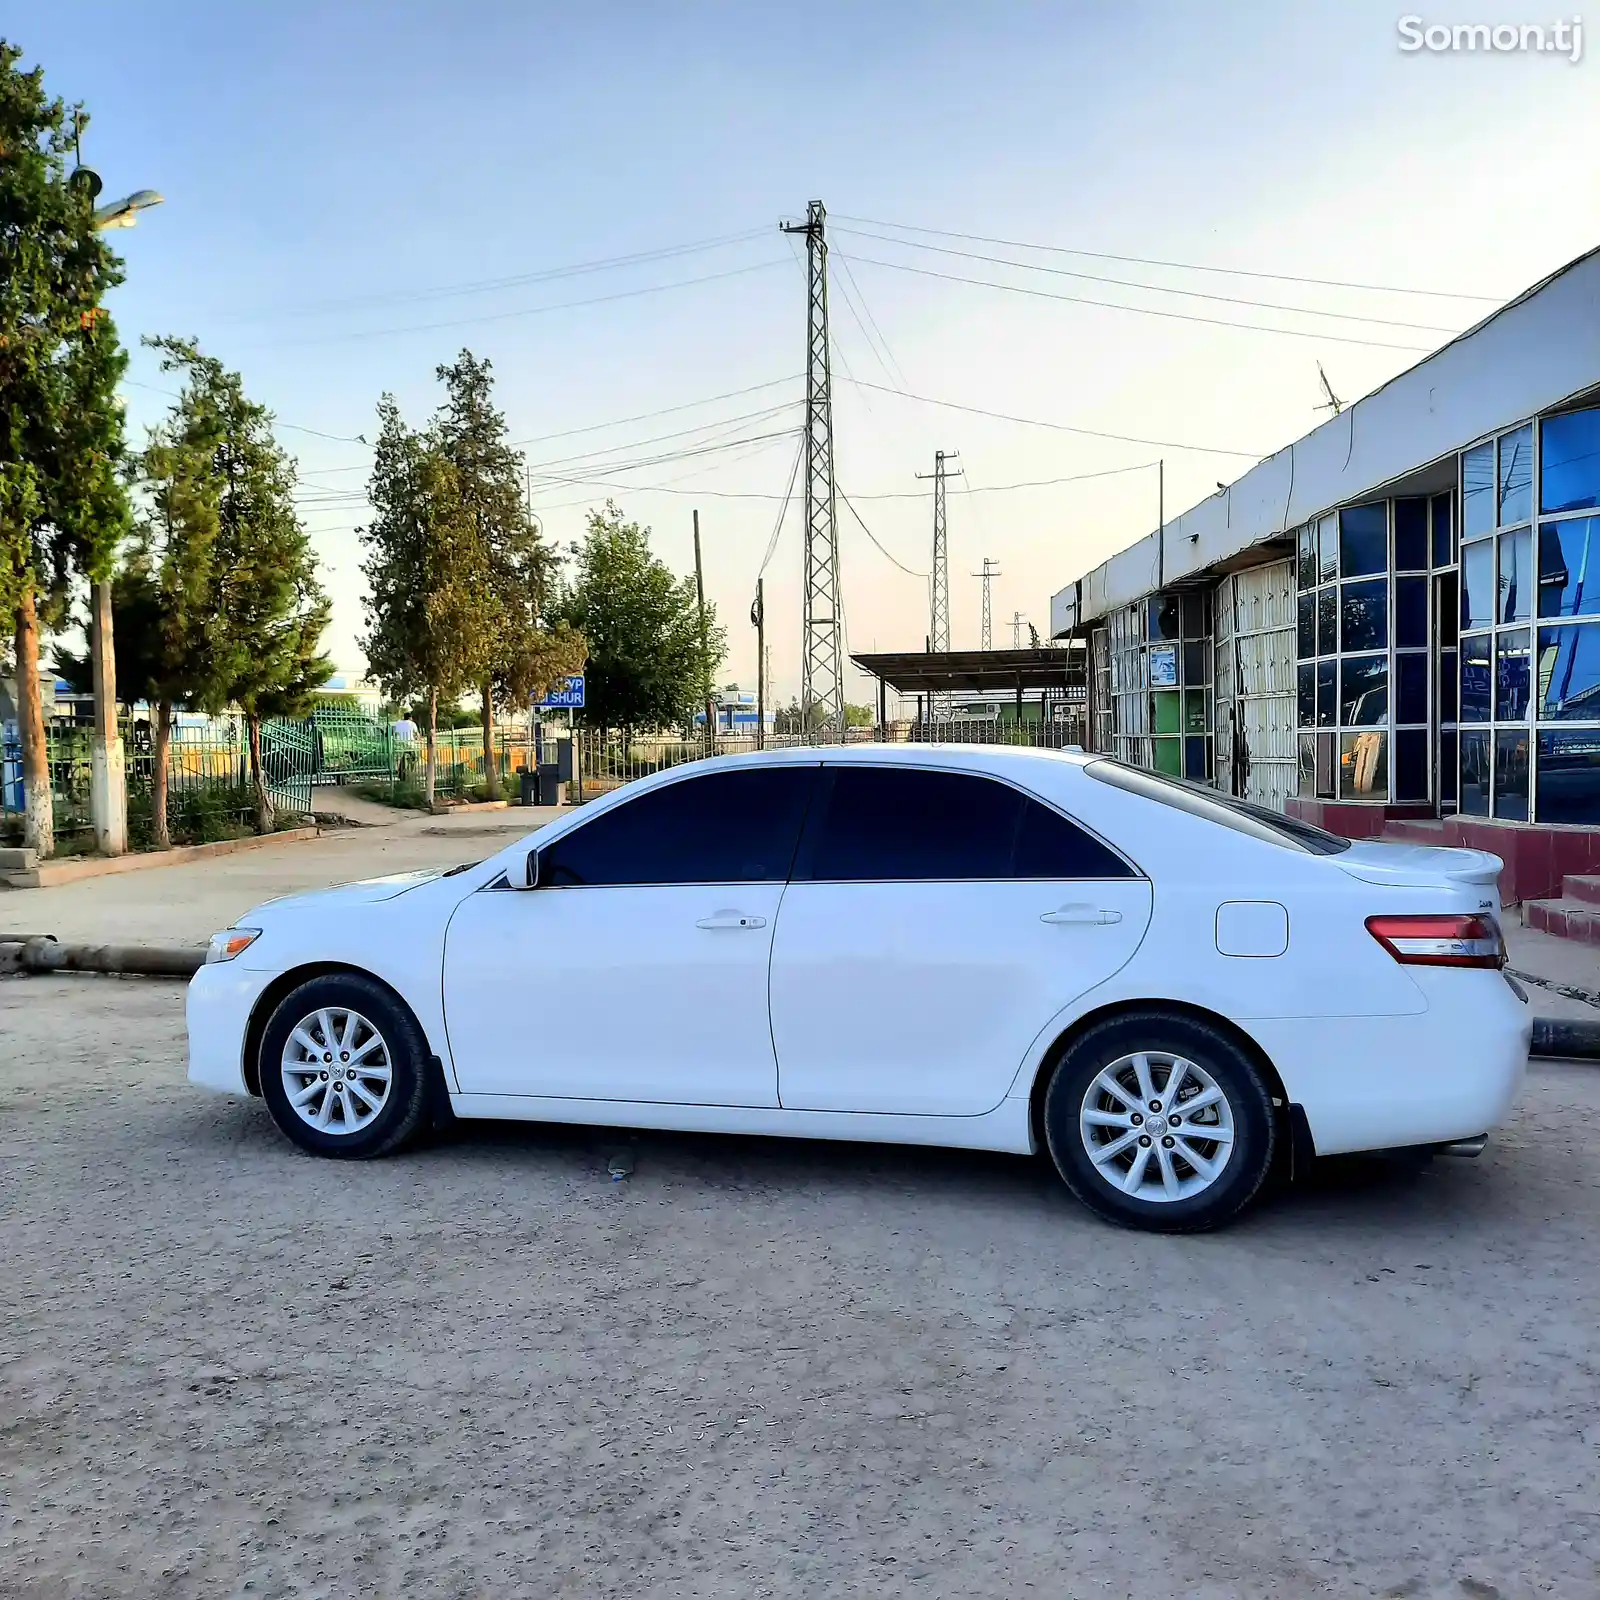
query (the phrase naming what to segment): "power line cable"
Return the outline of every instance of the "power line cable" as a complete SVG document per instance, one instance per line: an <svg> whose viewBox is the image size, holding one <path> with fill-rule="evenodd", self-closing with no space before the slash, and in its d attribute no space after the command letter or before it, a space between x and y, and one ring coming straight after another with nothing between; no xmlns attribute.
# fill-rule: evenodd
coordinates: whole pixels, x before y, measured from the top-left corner
<svg viewBox="0 0 1600 1600"><path fill-rule="evenodd" d="M1029 250L1164 268L1300 283L1309 285L1500 304L1506 297L1443 290L1336 280L1107 253L1054 245L1013 240L867 218L835 214L834 220L840 222L860 222L868 225Z"/></svg>
<svg viewBox="0 0 1600 1600"><path fill-rule="evenodd" d="M912 249L1011 267L1023 271L1037 272L1153 293L1159 293L1247 307L1411 330L1456 335L1458 329L1353 313L1299 306L1146 283L1036 263L1020 262L992 255L896 238L890 235L840 227L836 232L855 237L872 239Z"/></svg>
<svg viewBox="0 0 1600 1600"><path fill-rule="evenodd" d="M589 461L646 445L724 427L736 427L751 422L769 419L804 403L802 399L798 398L768 408L647 437L626 443L529 464L535 472L542 466L558 466Z"/></svg>
<svg viewBox="0 0 1600 1600"><path fill-rule="evenodd" d="M906 387L909 382L903 369L890 348L887 339L883 334L864 293L850 268L848 259L841 254L839 260L843 275L848 281L868 320L869 324L876 334L884 353L893 369L890 379Z"/></svg>
<svg viewBox="0 0 1600 1600"><path fill-rule="evenodd" d="M341 436L284 420L274 414L272 418L272 426L302 432L332 441L358 444L371 448L363 436ZM142 381L124 377L121 383L173 399L182 399L181 393ZM355 470L342 468L330 470Z"/></svg>
<svg viewBox="0 0 1600 1600"><path fill-rule="evenodd" d="M630 462L607 462L601 464L606 471L611 472L639 470L645 467L660 465L775 439L792 437L796 430L791 428L720 443L713 443L638 459ZM562 474L539 471L532 469L533 478L549 481L563 481L584 482L582 478L565 479Z"/></svg>
<svg viewBox="0 0 1600 1600"><path fill-rule="evenodd" d="M774 528L757 574L758 580L763 576L777 548L783 524L804 455L806 442L802 432Z"/></svg>
<svg viewBox="0 0 1600 1600"><path fill-rule="evenodd" d="M928 573L909 568L889 551L877 538L866 524L844 491L836 486L836 491L868 538L884 557L900 570L908 575L925 580L929 577Z"/></svg>
<svg viewBox="0 0 1600 1600"><path fill-rule="evenodd" d="M1426 354L1433 352L1434 346L1413 346L1363 339L1348 335L1275 328L1152 308L1130 306L1087 297L1054 293L1044 290L951 273L863 256L854 256L856 262L946 281L987 287L1009 293L1120 311L1138 315L1280 336L1322 340L1385 349Z"/></svg>

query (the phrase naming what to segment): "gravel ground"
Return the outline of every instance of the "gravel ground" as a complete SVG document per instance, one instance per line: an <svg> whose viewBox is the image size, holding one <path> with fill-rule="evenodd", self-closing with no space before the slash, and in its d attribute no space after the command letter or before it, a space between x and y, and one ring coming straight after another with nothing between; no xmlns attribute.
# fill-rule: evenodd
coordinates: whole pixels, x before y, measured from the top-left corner
<svg viewBox="0 0 1600 1600"><path fill-rule="evenodd" d="M1600 1591L1595 1332L1600 1245L1600 1069L1536 1067L1521 1110L1485 1158L1408 1177L1370 1165L1341 1167L1217 1235L1176 1241L1109 1230L1078 1210L1037 1163L964 1154L643 1135L631 1179L609 1182L605 1132L472 1125L440 1145L373 1165L320 1162L293 1153L259 1106L193 1092L183 1081L181 986L160 981L0 980L0 1595L21 1597L410 1596L1109 1596L1193 1600L1311 1596L1592 1596Z"/></svg>

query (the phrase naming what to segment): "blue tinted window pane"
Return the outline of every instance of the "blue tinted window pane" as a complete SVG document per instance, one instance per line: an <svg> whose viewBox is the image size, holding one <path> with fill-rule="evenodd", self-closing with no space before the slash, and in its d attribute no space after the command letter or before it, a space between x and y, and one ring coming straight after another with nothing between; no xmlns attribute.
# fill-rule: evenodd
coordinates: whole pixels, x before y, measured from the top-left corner
<svg viewBox="0 0 1600 1600"><path fill-rule="evenodd" d="M1455 650L1440 652L1437 686L1438 720L1442 725L1457 722L1458 690L1458 659Z"/></svg>
<svg viewBox="0 0 1600 1600"><path fill-rule="evenodd" d="M1387 733L1367 732L1340 735L1339 767L1339 798L1358 800L1384 800L1388 798Z"/></svg>
<svg viewBox="0 0 1600 1600"><path fill-rule="evenodd" d="M1365 726L1383 723L1386 719L1388 700L1388 663L1386 655L1344 657L1341 662L1342 680L1340 722L1341 726Z"/></svg>
<svg viewBox="0 0 1600 1600"><path fill-rule="evenodd" d="M1316 537L1314 525L1308 525L1299 531L1297 546L1297 586L1301 589L1314 588L1316 581Z"/></svg>
<svg viewBox="0 0 1600 1600"><path fill-rule="evenodd" d="M1458 766L1457 733L1453 730L1441 732L1439 736L1439 760L1438 771L1441 791L1440 802L1451 808L1455 806L1458 780Z"/></svg>
<svg viewBox="0 0 1600 1600"><path fill-rule="evenodd" d="M1316 664L1308 662L1299 665L1297 669L1297 722L1300 727L1311 727L1315 725L1316 715Z"/></svg>
<svg viewBox="0 0 1600 1600"><path fill-rule="evenodd" d="M1316 746L1317 796L1323 798L1333 798L1335 794L1336 778L1336 734L1316 734Z"/></svg>
<svg viewBox="0 0 1600 1600"><path fill-rule="evenodd" d="M1448 493L1433 496L1431 503L1433 562L1434 567L1450 566L1454 560L1454 550L1452 534L1452 496Z"/></svg>
<svg viewBox="0 0 1600 1600"><path fill-rule="evenodd" d="M1428 502L1426 498L1397 499L1394 504L1394 565L1396 571L1424 570L1428 564Z"/></svg>
<svg viewBox="0 0 1600 1600"><path fill-rule="evenodd" d="M1328 655L1336 651L1337 589L1330 587L1317 592L1317 654Z"/></svg>
<svg viewBox="0 0 1600 1600"><path fill-rule="evenodd" d="M1428 585L1430 580L1424 577L1396 579L1395 640L1397 648L1425 648L1428 643Z"/></svg>
<svg viewBox="0 0 1600 1600"><path fill-rule="evenodd" d="M1425 801L1429 798L1428 769L1428 734L1426 729L1399 730L1395 736L1395 764L1394 795L1395 801Z"/></svg>
<svg viewBox="0 0 1600 1600"><path fill-rule="evenodd" d="M1147 606L1149 638L1153 640L1176 640L1181 636L1181 610L1179 598L1176 594L1163 595L1159 594L1150 598Z"/></svg>
<svg viewBox="0 0 1600 1600"><path fill-rule="evenodd" d="M1538 761L1538 822L1545 824L1581 824L1600 825L1600 730L1571 729L1540 732L1537 737Z"/></svg>
<svg viewBox="0 0 1600 1600"><path fill-rule="evenodd" d="M1396 658L1396 722L1400 724L1424 724L1428 721L1427 674L1427 654L1420 652L1401 652Z"/></svg>
<svg viewBox="0 0 1600 1600"><path fill-rule="evenodd" d="M1525 621L1530 617L1532 600L1531 545L1531 529L1521 528L1499 536L1499 555L1498 620L1502 622Z"/></svg>
<svg viewBox="0 0 1600 1600"><path fill-rule="evenodd" d="M1460 626L1459 587L1459 573L1454 570L1439 574L1435 579L1436 591L1435 623L1438 633L1438 644L1443 648L1452 648L1457 644Z"/></svg>
<svg viewBox="0 0 1600 1600"><path fill-rule="evenodd" d="M1477 635L1463 638L1461 642L1460 722L1488 722L1490 718L1491 688L1491 635Z"/></svg>
<svg viewBox="0 0 1600 1600"><path fill-rule="evenodd" d="M1566 617L1600 614L1600 516L1541 525L1539 536L1538 614L1542 617Z"/></svg>
<svg viewBox="0 0 1600 1600"><path fill-rule="evenodd" d="M1520 721L1526 719L1530 684L1529 655L1529 632L1526 628L1502 631L1497 637L1497 652L1495 702L1495 720L1500 721Z"/></svg>
<svg viewBox="0 0 1600 1600"><path fill-rule="evenodd" d="M1532 429L1531 424L1503 436L1499 439L1499 525L1504 525L1529 518L1532 513Z"/></svg>
<svg viewBox="0 0 1600 1600"><path fill-rule="evenodd" d="M1316 599L1314 593L1301 593L1297 600L1297 653L1300 659L1309 659L1317 655L1315 633Z"/></svg>
<svg viewBox="0 0 1600 1600"><path fill-rule="evenodd" d="M1461 627L1466 630L1491 626L1494 619L1494 563L1492 542L1486 542L1473 546L1464 547L1461 556L1461 605L1460 609Z"/></svg>
<svg viewBox="0 0 1600 1600"><path fill-rule="evenodd" d="M1539 716L1541 720L1600 720L1600 623L1538 629L1538 654Z"/></svg>
<svg viewBox="0 0 1600 1600"><path fill-rule="evenodd" d="M1388 583L1385 578L1341 585L1341 610L1340 649L1345 652L1385 648L1388 641L1387 617L1388 597Z"/></svg>
<svg viewBox="0 0 1600 1600"><path fill-rule="evenodd" d="M1318 525L1318 582L1325 582L1337 576L1337 516L1331 515L1322 518Z"/></svg>
<svg viewBox="0 0 1600 1600"><path fill-rule="evenodd" d="M1211 776L1209 759L1210 743L1205 737L1185 737L1184 746L1185 778L1197 782L1207 782Z"/></svg>
<svg viewBox="0 0 1600 1600"><path fill-rule="evenodd" d="M1541 426L1541 510L1550 513L1600 506L1600 409L1591 409L1546 419Z"/></svg>
<svg viewBox="0 0 1600 1600"><path fill-rule="evenodd" d="M1385 572L1388 567L1387 504L1380 502L1376 504L1345 509L1339 512L1340 546L1340 575L1346 577Z"/></svg>
<svg viewBox="0 0 1600 1600"><path fill-rule="evenodd" d="M1297 752L1297 761L1298 773L1297 794L1303 798L1311 798L1315 796L1315 735L1303 734L1298 737Z"/></svg>
<svg viewBox="0 0 1600 1600"><path fill-rule="evenodd" d="M1495 760L1493 813L1498 819L1528 821L1529 795L1529 729L1497 730L1495 737L1494 756Z"/></svg>
<svg viewBox="0 0 1600 1600"><path fill-rule="evenodd" d="M1325 660L1317 663L1317 726L1322 727L1334 727L1336 718L1336 660Z"/></svg>
<svg viewBox="0 0 1600 1600"><path fill-rule="evenodd" d="M1494 446L1492 442L1463 453L1462 459L1462 476L1461 535L1463 542L1488 532L1496 525Z"/></svg>
<svg viewBox="0 0 1600 1600"><path fill-rule="evenodd" d="M1489 815L1489 789L1490 737L1487 730L1464 731L1460 732L1459 797L1459 810L1464 815L1485 816Z"/></svg>

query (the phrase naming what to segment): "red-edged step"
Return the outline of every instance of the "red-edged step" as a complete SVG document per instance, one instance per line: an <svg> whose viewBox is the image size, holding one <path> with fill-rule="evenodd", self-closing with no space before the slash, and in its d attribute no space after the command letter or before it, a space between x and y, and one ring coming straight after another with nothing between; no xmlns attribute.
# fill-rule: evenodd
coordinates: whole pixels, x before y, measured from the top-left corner
<svg viewBox="0 0 1600 1600"><path fill-rule="evenodd" d="M1562 893L1564 899L1600 907L1600 876L1588 875L1567 875L1563 878Z"/></svg>
<svg viewBox="0 0 1600 1600"><path fill-rule="evenodd" d="M1570 898L1524 901L1522 908L1523 922L1527 925L1555 936L1589 944L1600 945L1600 904Z"/></svg>

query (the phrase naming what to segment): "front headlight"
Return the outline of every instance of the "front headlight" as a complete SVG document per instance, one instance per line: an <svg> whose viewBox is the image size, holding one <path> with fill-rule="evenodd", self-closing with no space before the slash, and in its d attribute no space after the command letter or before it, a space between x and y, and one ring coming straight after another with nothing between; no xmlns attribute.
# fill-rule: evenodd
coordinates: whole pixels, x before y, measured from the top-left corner
<svg viewBox="0 0 1600 1600"><path fill-rule="evenodd" d="M252 929L231 928L214 934L210 940L206 957L206 964L232 961L260 937L260 930Z"/></svg>

